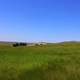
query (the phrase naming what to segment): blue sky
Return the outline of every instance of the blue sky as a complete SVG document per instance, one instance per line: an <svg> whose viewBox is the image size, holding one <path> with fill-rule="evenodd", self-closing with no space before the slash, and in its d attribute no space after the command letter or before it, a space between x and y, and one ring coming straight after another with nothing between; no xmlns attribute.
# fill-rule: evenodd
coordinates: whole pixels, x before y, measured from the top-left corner
<svg viewBox="0 0 80 80"><path fill-rule="evenodd" d="M31 42L42 41L55 42L59 41L76 40L80 41L80 0L0 0L0 41L27 41Z"/></svg>

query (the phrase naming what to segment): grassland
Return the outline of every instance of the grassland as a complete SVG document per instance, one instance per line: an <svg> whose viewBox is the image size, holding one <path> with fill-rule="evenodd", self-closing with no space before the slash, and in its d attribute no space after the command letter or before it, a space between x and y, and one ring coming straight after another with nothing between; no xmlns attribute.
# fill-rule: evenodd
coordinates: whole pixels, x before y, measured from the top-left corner
<svg viewBox="0 0 80 80"><path fill-rule="evenodd" d="M27 47L12 47L12 43L5 43L1 42L0 45L0 80L80 80L80 42L65 42L61 43L49 44L47 46L43 46Z"/></svg>

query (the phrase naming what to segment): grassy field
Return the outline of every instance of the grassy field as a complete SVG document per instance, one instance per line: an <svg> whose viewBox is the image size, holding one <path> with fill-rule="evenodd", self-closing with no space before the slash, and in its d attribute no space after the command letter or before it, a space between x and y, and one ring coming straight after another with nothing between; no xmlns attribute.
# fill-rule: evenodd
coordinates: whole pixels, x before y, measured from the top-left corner
<svg viewBox="0 0 80 80"><path fill-rule="evenodd" d="M29 47L25 46L27 47L12 47L12 43L2 43L4 42L0 43L0 80L80 80L80 42L68 42L58 43L50 44L50 43L46 46L41 46Z"/></svg>

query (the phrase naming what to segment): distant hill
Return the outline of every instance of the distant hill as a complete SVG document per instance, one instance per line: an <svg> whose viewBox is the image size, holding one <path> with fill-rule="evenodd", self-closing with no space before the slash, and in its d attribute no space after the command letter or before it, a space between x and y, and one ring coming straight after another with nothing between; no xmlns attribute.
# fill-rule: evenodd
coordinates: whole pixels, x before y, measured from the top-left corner
<svg viewBox="0 0 80 80"><path fill-rule="evenodd" d="M53 43L48 43L49 46L62 47L67 47L70 46L68 47L73 46L80 46L80 41L63 41L65 42Z"/></svg>
<svg viewBox="0 0 80 80"><path fill-rule="evenodd" d="M53 43L48 43L47 46L59 47L63 47L74 46L80 46L80 41L63 41L65 42ZM1 41L0 44L0 48L1 48L8 47L6 48L12 47L13 44L17 42L5 42Z"/></svg>

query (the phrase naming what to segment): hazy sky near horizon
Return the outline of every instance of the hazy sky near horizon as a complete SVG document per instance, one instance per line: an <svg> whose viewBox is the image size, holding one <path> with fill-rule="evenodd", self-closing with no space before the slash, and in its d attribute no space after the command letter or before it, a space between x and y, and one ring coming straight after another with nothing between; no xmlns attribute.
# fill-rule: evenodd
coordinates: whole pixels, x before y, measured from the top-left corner
<svg viewBox="0 0 80 80"><path fill-rule="evenodd" d="M0 0L0 41L32 41L45 41L54 42L58 41L75 40L80 40L80 0Z"/></svg>

